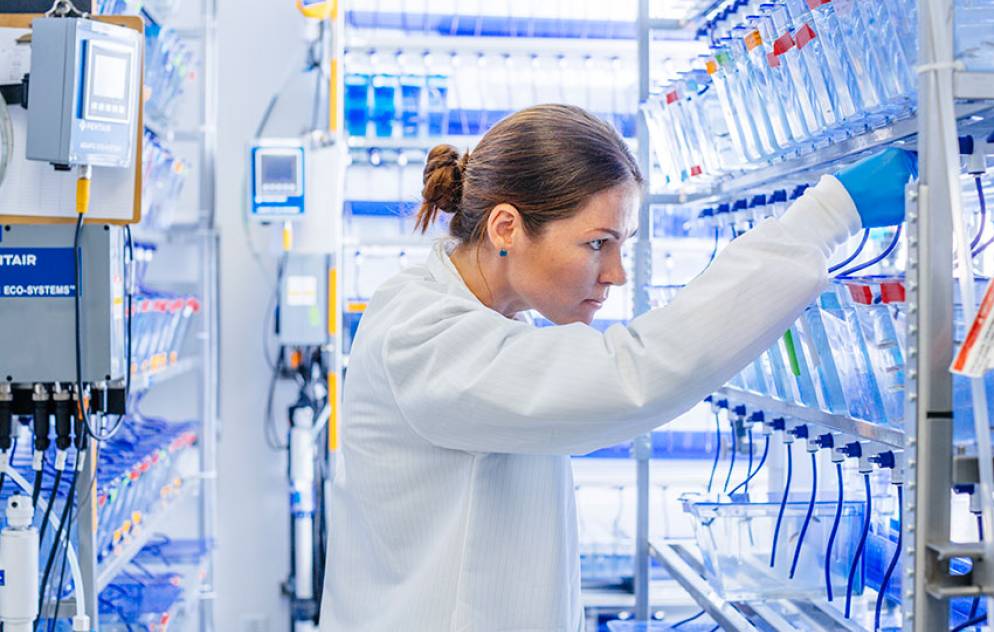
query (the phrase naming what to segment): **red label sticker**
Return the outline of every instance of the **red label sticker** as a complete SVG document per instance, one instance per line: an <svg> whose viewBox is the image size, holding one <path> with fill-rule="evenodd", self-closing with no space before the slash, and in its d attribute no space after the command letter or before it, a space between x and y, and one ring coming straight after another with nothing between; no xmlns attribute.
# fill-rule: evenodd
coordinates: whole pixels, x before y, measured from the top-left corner
<svg viewBox="0 0 994 632"><path fill-rule="evenodd" d="M815 9L826 4L830 4L831 0L807 0L807 4L811 10Z"/></svg>
<svg viewBox="0 0 994 632"><path fill-rule="evenodd" d="M793 48L795 44L790 32L786 32L773 43L773 51L775 55L781 55Z"/></svg>
<svg viewBox="0 0 994 632"><path fill-rule="evenodd" d="M865 285L847 284L847 287L854 302L866 305L872 304L872 293L870 287Z"/></svg>
<svg viewBox="0 0 994 632"><path fill-rule="evenodd" d="M693 176L698 176L702 174L702 170L701 166L697 165L695 165L691 167L690 171L690 175Z"/></svg>
<svg viewBox="0 0 994 632"><path fill-rule="evenodd" d="M881 284L881 298L883 303L904 303L906 300L906 293L904 284L898 280L893 282L886 282Z"/></svg>
<svg viewBox="0 0 994 632"><path fill-rule="evenodd" d="M799 30L798 28L795 38L798 48L801 49L808 43L818 37L810 24L805 23Z"/></svg>
<svg viewBox="0 0 994 632"><path fill-rule="evenodd" d="M770 67L775 68L779 67L780 61L778 56L772 52L768 52L766 55L767 61Z"/></svg>
<svg viewBox="0 0 994 632"><path fill-rule="evenodd" d="M677 91L674 90L666 94L666 103L671 104L677 101L679 98Z"/></svg>

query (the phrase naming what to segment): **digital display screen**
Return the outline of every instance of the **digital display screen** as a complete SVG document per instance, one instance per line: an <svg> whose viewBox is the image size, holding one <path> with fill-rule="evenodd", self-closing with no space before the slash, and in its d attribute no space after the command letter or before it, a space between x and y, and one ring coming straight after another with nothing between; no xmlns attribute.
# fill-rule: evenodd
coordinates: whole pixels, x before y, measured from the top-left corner
<svg viewBox="0 0 994 632"><path fill-rule="evenodd" d="M114 56L97 53L92 58L93 65L91 90L93 95L105 99L126 100L129 75L128 57Z"/></svg>
<svg viewBox="0 0 994 632"><path fill-rule="evenodd" d="M261 161L262 181L266 186L283 184L296 186L298 181L297 174L297 165L298 161L296 156L271 155L269 156L263 156Z"/></svg>

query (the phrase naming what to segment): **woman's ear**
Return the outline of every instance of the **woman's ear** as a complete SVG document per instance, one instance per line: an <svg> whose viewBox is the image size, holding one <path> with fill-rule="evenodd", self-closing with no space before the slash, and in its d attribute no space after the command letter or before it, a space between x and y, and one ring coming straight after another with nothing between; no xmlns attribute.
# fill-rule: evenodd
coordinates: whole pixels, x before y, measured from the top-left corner
<svg viewBox="0 0 994 632"><path fill-rule="evenodd" d="M502 203L494 207L487 220L487 235L491 245L497 250L510 251L516 242L520 242L520 237L523 232L522 216L512 204Z"/></svg>

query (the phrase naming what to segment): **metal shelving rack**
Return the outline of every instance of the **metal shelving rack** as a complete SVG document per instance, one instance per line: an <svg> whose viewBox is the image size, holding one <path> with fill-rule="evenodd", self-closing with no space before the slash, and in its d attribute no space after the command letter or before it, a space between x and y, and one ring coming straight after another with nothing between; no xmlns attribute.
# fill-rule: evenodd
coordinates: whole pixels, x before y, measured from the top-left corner
<svg viewBox="0 0 994 632"><path fill-rule="evenodd" d="M792 156L746 173L733 174L714 186L673 193L647 195L640 209L635 275L636 313L649 311L647 288L652 280L651 209L654 204L681 204L726 196L775 181L826 171L831 165L857 157L883 145L900 142L919 149L920 175L917 185L909 185L907 197L908 249L908 358L904 430L798 406L728 387L719 391L731 401L818 424L906 451L902 595L904 631L932 631L948 628L950 597L985 595L994 592L994 560L985 559L982 545L950 543L950 499L953 483L976 481L977 459L955 453L952 438L952 381L949 369L953 353L953 264L951 198L947 176L948 165L935 148L942 145L937 95L954 95L958 132L963 133L994 110L994 73L967 72L953 65L953 0L918 0L918 16L927 16L930 4L944 22L930 26L945 30L948 50L934 50L928 32L930 25L919 19L920 62L933 68L920 75L917 115L809 154ZM861 629L833 609L812 601L794 600L790 604L799 619L790 623L768 608L751 603L729 603L720 598L703 579L703 565L686 543L648 542L649 438L641 437L632 447L637 466L636 618L648 620L649 556L659 561L703 609L727 630L753 630L753 620L770 629ZM650 80L649 48L653 31L662 28L683 28L683 24L661 24L649 19L649 1L639 0L639 98L644 101L649 96ZM953 557L972 557L977 563L971 575L950 576L949 560ZM651 173L647 128L639 121L639 160L645 174Z"/></svg>
<svg viewBox="0 0 994 632"><path fill-rule="evenodd" d="M153 123L147 127L165 139L197 144L197 164L194 170L198 181L196 222L165 231L137 231L138 238L152 240L161 246L171 245L195 247L198 253L196 286L201 302L200 327L189 332L197 341L197 354L159 371L136 376L136 387L150 388L183 374L196 373L198 417L201 423L198 441L199 471L191 482L198 486L167 505L120 550L116 557L101 564L97 562L98 501L94 483L84 505L79 507L77 526L78 548L88 613L97 613L99 592L127 565L157 528L166 528L172 524L169 513L196 500L196 534L199 539L214 542L217 534L217 440L220 422L219 387L218 234L215 227L216 187L215 159L217 144L217 49L216 30L217 0L199 0L198 27L177 32L185 39L198 45L201 56L201 67L197 77L199 100L194 124L184 129L166 129ZM195 602L199 631L208 632L214 629L215 560L212 548L204 559L193 594L186 594L184 599ZM95 448L88 451L84 471L88 476L96 471L98 456ZM58 614L69 617L74 611L73 600L63 602ZM91 618L91 630L100 630L99 617L94 614Z"/></svg>

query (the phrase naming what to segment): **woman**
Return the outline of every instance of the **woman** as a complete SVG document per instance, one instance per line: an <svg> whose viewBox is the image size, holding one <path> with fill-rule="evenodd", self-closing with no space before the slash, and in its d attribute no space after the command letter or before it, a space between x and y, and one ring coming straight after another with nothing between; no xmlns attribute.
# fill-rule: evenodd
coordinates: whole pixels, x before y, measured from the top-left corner
<svg viewBox="0 0 994 632"><path fill-rule="evenodd" d="M371 299L355 340L345 387L341 454L334 484L329 558L322 613L322 631L579 631L582 624L576 514L570 457L636 437L682 414L767 349L826 284L827 257L861 227L902 220L903 190L913 164L906 153L892 152L835 177L826 176L778 220L768 220L735 241L669 305L601 333L587 326L614 287L627 282L621 254L623 242L634 232L643 177L624 142L611 127L576 107L547 105L516 112L493 127L472 152L460 157L452 146L438 146L428 154L418 226L426 231L440 211L449 214L452 241L438 244L424 265L406 270L382 286ZM559 326L535 329L521 313L532 308Z"/></svg>

